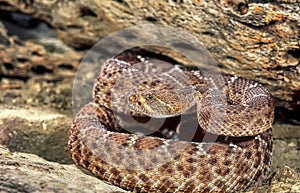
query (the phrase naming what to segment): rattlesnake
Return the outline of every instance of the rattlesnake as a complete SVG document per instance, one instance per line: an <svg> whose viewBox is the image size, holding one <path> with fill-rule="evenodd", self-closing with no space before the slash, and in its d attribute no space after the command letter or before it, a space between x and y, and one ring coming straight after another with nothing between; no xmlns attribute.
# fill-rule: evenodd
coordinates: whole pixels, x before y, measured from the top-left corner
<svg viewBox="0 0 300 193"><path fill-rule="evenodd" d="M75 163L86 168L103 180L126 189L141 192L230 192L242 189L246 187L266 173L271 163L272 151L272 135L271 126L274 116L274 110L273 101L268 91L261 84L239 77L222 74L201 72L197 70L191 70L175 66L164 68L160 64L156 66L140 57L122 58L116 57L108 60L102 65L94 86L94 102L84 106L76 116L71 129L69 139L69 150ZM185 131L185 127L189 126L198 119L195 131ZM212 133L220 135L217 139ZM144 67L137 67L141 62ZM195 137L189 138L192 133ZM146 126L142 124L149 122ZM135 133L131 134L128 130Z"/></svg>

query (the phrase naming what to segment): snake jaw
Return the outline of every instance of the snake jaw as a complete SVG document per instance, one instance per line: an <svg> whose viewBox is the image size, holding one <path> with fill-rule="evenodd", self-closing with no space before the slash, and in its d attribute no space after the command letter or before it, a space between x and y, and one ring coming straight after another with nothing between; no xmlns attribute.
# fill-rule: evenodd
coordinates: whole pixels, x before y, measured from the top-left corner
<svg viewBox="0 0 300 193"><path fill-rule="evenodd" d="M145 100L142 96L136 95L129 95L127 99L127 105L130 111L139 113L143 115L149 116L148 114L152 111L149 105L146 104Z"/></svg>
<svg viewBox="0 0 300 193"><path fill-rule="evenodd" d="M144 115L156 118L163 118L172 117L180 114L183 110L180 100L180 96L179 96L175 93L163 92L155 90L155 91L142 92L138 92L134 91L133 92L128 94L127 100L127 104L130 111L132 111L140 113Z"/></svg>

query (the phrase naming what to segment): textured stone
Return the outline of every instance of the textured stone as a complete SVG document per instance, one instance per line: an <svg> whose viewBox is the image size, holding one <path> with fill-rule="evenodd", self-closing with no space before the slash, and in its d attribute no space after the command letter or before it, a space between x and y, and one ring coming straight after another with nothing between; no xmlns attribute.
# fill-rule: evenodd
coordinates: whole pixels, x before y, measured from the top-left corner
<svg viewBox="0 0 300 193"><path fill-rule="evenodd" d="M0 192L33 192L66 193L64 192L73 193L78 193L82 192L91 193L101 192L105 193L112 192L118 193L125 192L119 188L111 186L103 182L92 176L84 174L83 172L73 165L65 165L47 161L35 155L26 153L14 152L9 151L8 149L0 145Z"/></svg>
<svg viewBox="0 0 300 193"><path fill-rule="evenodd" d="M109 0L105 1L81 0L67 1L63 0L51 1L33 1L1 0L0 10L17 11L45 21L53 27L61 39L74 47L82 49L89 48L102 38L115 31L130 26L140 24L156 24L175 27L181 30L185 30L190 33L203 43L220 66L221 71L254 79L266 85L271 91L274 97L281 102L276 105L299 110L300 88L300 67L299 63L300 41L299 34L300 14L299 0L258 1L230 0L220 0L162 1L141 0L125 1L119 1ZM145 32L144 36L150 39L154 39L153 34ZM178 54L173 53L172 57L178 58Z"/></svg>

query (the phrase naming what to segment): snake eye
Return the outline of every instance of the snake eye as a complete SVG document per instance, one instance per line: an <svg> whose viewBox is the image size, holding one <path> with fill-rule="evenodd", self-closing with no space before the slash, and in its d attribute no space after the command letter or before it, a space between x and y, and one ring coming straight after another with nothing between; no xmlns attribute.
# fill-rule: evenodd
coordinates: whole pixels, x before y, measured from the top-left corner
<svg viewBox="0 0 300 193"><path fill-rule="evenodd" d="M148 94L144 97L149 100L153 99L153 96L150 94Z"/></svg>

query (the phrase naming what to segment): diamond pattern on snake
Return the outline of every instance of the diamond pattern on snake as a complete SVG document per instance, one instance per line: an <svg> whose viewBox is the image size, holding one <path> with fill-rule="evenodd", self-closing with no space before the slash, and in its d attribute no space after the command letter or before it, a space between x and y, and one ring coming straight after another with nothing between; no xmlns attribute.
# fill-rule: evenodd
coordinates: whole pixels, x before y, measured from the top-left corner
<svg viewBox="0 0 300 193"><path fill-rule="evenodd" d="M101 66L99 74L94 84L93 96L94 101L85 105L75 117L69 136L69 149L71 156L75 163L89 170L96 176L109 183L131 191L142 192L232 192L244 189L265 175L271 165L272 151L272 131L271 127L274 117L274 111L273 100L266 88L254 81L235 76L192 69L151 58L144 58L140 56L127 57L116 57L109 59Z"/></svg>

